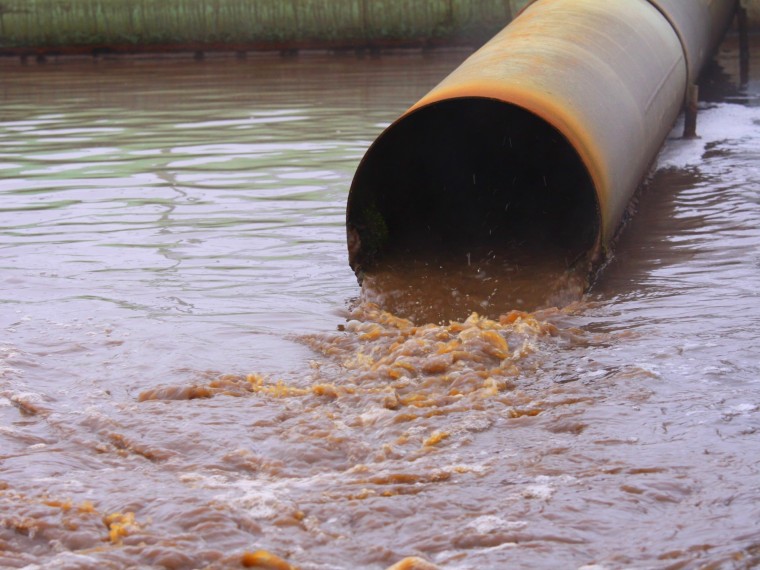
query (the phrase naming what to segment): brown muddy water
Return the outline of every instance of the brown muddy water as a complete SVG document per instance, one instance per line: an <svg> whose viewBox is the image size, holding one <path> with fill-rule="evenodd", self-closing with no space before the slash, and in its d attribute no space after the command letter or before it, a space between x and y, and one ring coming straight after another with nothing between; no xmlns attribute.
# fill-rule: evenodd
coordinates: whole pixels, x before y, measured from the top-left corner
<svg viewBox="0 0 760 570"><path fill-rule="evenodd" d="M380 130L459 63L466 53L390 55L375 59L325 57L126 61L50 61L45 65L0 64L0 568L223 568L382 569L413 555L445 569L556 568L612 569L755 568L760 562L760 49L742 86L734 43L725 44L705 86L699 140L669 140L611 260L590 292L560 307L522 313L523 306L450 294L454 288L419 286L419 299L428 305L456 303L456 322L412 322L363 300L347 261L343 218L347 191L359 158Z"/></svg>

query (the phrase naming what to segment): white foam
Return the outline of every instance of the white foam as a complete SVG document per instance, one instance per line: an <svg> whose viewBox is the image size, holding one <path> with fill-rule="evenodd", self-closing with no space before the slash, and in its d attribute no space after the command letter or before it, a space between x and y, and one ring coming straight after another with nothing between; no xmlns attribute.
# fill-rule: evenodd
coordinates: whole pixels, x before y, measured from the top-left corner
<svg viewBox="0 0 760 570"><path fill-rule="evenodd" d="M302 485L309 487L323 486L327 489L332 481L332 474L321 474L303 479L287 478L273 481L262 479L232 478L222 475L213 475L209 476L197 473L187 473L179 477L184 484L222 491L214 496L215 500L244 509L254 518L261 519L268 519L286 510L286 506L293 503L287 498L291 493L292 487Z"/></svg>
<svg viewBox="0 0 760 570"><path fill-rule="evenodd" d="M558 487L562 487L574 484L577 480L576 478L568 475L564 475L555 477L545 476L537 476L534 483L525 487L520 494L524 499L534 499L548 501L556 491Z"/></svg>
<svg viewBox="0 0 760 570"><path fill-rule="evenodd" d="M11 395L10 400L21 404L39 404L45 401L44 396L38 393L32 392L20 392Z"/></svg>
<svg viewBox="0 0 760 570"><path fill-rule="evenodd" d="M387 417L393 415L393 411L386 408L377 407L379 408L372 409L363 413L359 417L360 422L361 420L363 426L370 426L375 424L379 420Z"/></svg>
<svg viewBox="0 0 760 570"><path fill-rule="evenodd" d="M443 466L442 471L450 473L466 473L483 474L487 472L489 468L487 464L477 464L471 463L469 464L463 463L451 464ZM517 453L508 455L508 457L513 457L517 455Z"/></svg>
<svg viewBox="0 0 760 570"><path fill-rule="evenodd" d="M479 534L488 534L494 532L498 532L522 530L528 526L528 523L524 521L510 521L494 515L485 515L475 519L466 525L466 528L474 531Z"/></svg>
<svg viewBox="0 0 760 570"><path fill-rule="evenodd" d="M524 498L528 499L549 500L553 495L556 490L555 488L549 485L529 485L521 493Z"/></svg>
<svg viewBox="0 0 760 570"><path fill-rule="evenodd" d="M743 403L736 405L732 406L724 411L723 414L724 418L728 419L740 416L744 416L758 412L760 410L760 406L755 404L747 403Z"/></svg>
<svg viewBox="0 0 760 570"><path fill-rule="evenodd" d="M94 557L66 551L68 552L62 552L56 555L50 560L46 561L44 565L34 564L30 564L21 568L20 570L41 570L44 568L60 568L64 567L71 568L89 568L98 567L101 561Z"/></svg>
<svg viewBox="0 0 760 570"><path fill-rule="evenodd" d="M705 109L699 110L697 130L699 138L691 139L680 138L683 130L683 121L681 120L676 124L656 161L656 169L685 169L700 166L703 162L703 156L709 144L724 141L760 138L760 108L724 103Z"/></svg>

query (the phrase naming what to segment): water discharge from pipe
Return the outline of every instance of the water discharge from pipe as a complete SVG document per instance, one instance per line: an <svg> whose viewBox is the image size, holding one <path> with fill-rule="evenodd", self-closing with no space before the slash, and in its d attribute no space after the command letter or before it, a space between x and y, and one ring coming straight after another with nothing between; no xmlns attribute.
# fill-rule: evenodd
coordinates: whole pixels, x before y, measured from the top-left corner
<svg viewBox="0 0 760 570"><path fill-rule="evenodd" d="M593 249L600 225L593 184L577 153L561 133L536 116L516 106L484 98L460 98L421 108L381 140L379 150L395 168L366 169L361 175L378 190L372 202L359 205L370 223L377 223L378 242L359 252L358 265L382 250L382 257L363 281L365 297L382 305L391 302L396 310L416 320L444 320L460 318L459 306L487 314L500 307L532 308L545 303L543 288L535 288L535 280L553 284L555 289L571 281L563 280L568 270L584 266L587 252Z"/></svg>
<svg viewBox="0 0 760 570"><path fill-rule="evenodd" d="M650 1L538 0L383 132L365 155L354 177L347 207L348 260L363 285L363 296L409 318L439 321L465 317L474 310L493 317L512 308L531 309L577 299L590 284L593 272L606 256L628 206L683 106L686 92L727 27L735 4L732 0L700 0L688 6L666 0Z"/></svg>

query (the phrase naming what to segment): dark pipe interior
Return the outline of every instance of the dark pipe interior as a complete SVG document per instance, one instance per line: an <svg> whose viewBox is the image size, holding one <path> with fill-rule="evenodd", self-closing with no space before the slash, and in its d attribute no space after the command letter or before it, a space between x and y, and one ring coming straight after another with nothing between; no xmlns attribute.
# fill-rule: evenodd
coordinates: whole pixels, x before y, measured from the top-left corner
<svg viewBox="0 0 760 570"><path fill-rule="evenodd" d="M549 248L555 253L559 249L569 265L595 246L600 226L598 204L592 180L574 148L556 129L535 115L519 107L491 99L463 98L440 102L420 109L406 116L391 127L376 141L363 160L354 179L348 204L347 219L351 265L360 277L378 261L392 255L417 256L426 251L444 254L450 250L475 246L504 251L524 248L533 255Z"/></svg>

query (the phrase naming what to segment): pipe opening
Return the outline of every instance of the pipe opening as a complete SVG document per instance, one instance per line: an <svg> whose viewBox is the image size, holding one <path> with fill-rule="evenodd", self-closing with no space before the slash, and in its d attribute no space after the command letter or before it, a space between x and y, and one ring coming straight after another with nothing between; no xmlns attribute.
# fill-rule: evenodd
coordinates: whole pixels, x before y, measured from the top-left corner
<svg viewBox="0 0 760 570"><path fill-rule="evenodd" d="M452 263L465 263L464 268L509 270L508 265L552 264L565 272L596 247L600 230L600 215L593 181L576 151L562 134L539 117L515 105L487 98L458 98L435 103L408 114L392 126L373 144L357 170L349 196L347 219L350 263L360 280L403 264L402 281L411 283L413 267L434 267L450 274Z"/></svg>

